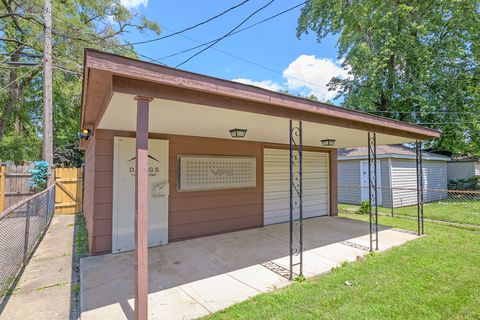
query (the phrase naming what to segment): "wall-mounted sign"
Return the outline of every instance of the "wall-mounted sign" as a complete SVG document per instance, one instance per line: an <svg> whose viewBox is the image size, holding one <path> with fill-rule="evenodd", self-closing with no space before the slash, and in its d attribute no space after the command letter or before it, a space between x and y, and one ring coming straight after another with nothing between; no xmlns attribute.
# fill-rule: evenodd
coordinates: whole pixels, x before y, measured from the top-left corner
<svg viewBox="0 0 480 320"><path fill-rule="evenodd" d="M196 191L209 190L228 189L256 187L256 157L226 156L189 156L181 155L177 157L178 167L177 187L178 191Z"/></svg>

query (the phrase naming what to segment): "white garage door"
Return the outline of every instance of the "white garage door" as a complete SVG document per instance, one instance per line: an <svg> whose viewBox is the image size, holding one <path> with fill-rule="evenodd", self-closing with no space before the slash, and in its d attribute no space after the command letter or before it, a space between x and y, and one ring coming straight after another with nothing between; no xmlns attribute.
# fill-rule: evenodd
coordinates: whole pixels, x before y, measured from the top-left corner
<svg viewBox="0 0 480 320"><path fill-rule="evenodd" d="M290 202L289 193L290 187L289 154L289 150L279 149L264 149L264 225L289 221L289 212ZM303 214L304 218L327 215L329 214L328 159L328 154L320 152L311 152L303 151Z"/></svg>

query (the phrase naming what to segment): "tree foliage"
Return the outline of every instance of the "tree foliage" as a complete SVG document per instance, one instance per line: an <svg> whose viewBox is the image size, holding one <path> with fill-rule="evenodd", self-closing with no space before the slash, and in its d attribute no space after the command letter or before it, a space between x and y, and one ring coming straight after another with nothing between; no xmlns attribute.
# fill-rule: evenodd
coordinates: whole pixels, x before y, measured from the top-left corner
<svg viewBox="0 0 480 320"><path fill-rule="evenodd" d="M442 136L439 140L432 142L431 147L456 153L478 154L480 150L480 1L476 0L407 1L379 0L372 1L326 0L310 0L302 10L297 29L297 36L314 31L319 42L328 35L338 35L339 58L350 71L350 77L346 79L332 79L329 85L332 90L338 90L346 107L365 111L441 130Z"/></svg>
<svg viewBox="0 0 480 320"><path fill-rule="evenodd" d="M50 175L49 168L49 164L45 161L38 161L34 162L34 168L30 169L29 172L31 175L29 179L29 184L30 188L36 191L40 191L45 189L47 186L48 178Z"/></svg>
<svg viewBox="0 0 480 320"><path fill-rule="evenodd" d="M134 50L129 45L122 45L120 37L131 30L160 33L159 25L122 6L119 0L65 0L53 2L52 21L52 38L54 73L53 84L54 144L59 151L77 143L77 132L79 128L81 83L81 72L84 48L95 48L128 56L136 57ZM0 123L0 160L11 160L17 162L40 159L41 155L43 119L42 100L42 66L18 66L11 63L25 62L37 64L42 63L43 45L43 0L1 0L0 9L0 71ZM73 157L74 162L78 160L79 153L69 152Z"/></svg>

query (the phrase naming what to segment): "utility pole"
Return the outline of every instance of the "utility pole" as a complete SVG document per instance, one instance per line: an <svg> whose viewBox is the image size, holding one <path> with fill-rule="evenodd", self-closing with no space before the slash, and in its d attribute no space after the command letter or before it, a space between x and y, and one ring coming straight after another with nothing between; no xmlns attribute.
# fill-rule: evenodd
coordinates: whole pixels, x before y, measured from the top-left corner
<svg viewBox="0 0 480 320"><path fill-rule="evenodd" d="M43 109L44 113L43 146L43 160L49 163L50 169L50 174L48 184L49 185L53 184L54 180L52 166L53 168L53 123L52 100L52 47L51 43L52 31L52 4L51 0L45 0L44 7L44 45L43 78Z"/></svg>

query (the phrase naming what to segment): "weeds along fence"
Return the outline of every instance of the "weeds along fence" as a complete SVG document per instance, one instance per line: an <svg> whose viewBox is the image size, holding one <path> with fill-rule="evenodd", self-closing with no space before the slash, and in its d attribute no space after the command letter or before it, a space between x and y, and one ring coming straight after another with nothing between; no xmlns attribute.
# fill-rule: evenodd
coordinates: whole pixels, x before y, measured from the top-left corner
<svg viewBox="0 0 480 320"><path fill-rule="evenodd" d="M480 228L480 191L449 190L437 189L430 189L426 188L423 193L424 195L424 220L429 221L447 223ZM385 215L416 219L417 217L417 188L393 188L379 187L377 199L378 203L378 211L380 215ZM338 189L339 209L339 213L362 213L361 207L362 201L368 201L368 186L339 185Z"/></svg>
<svg viewBox="0 0 480 320"><path fill-rule="evenodd" d="M55 184L46 189L8 208L0 213L0 300L8 292L18 273L26 263L37 243L48 227L54 212L55 198Z"/></svg>

